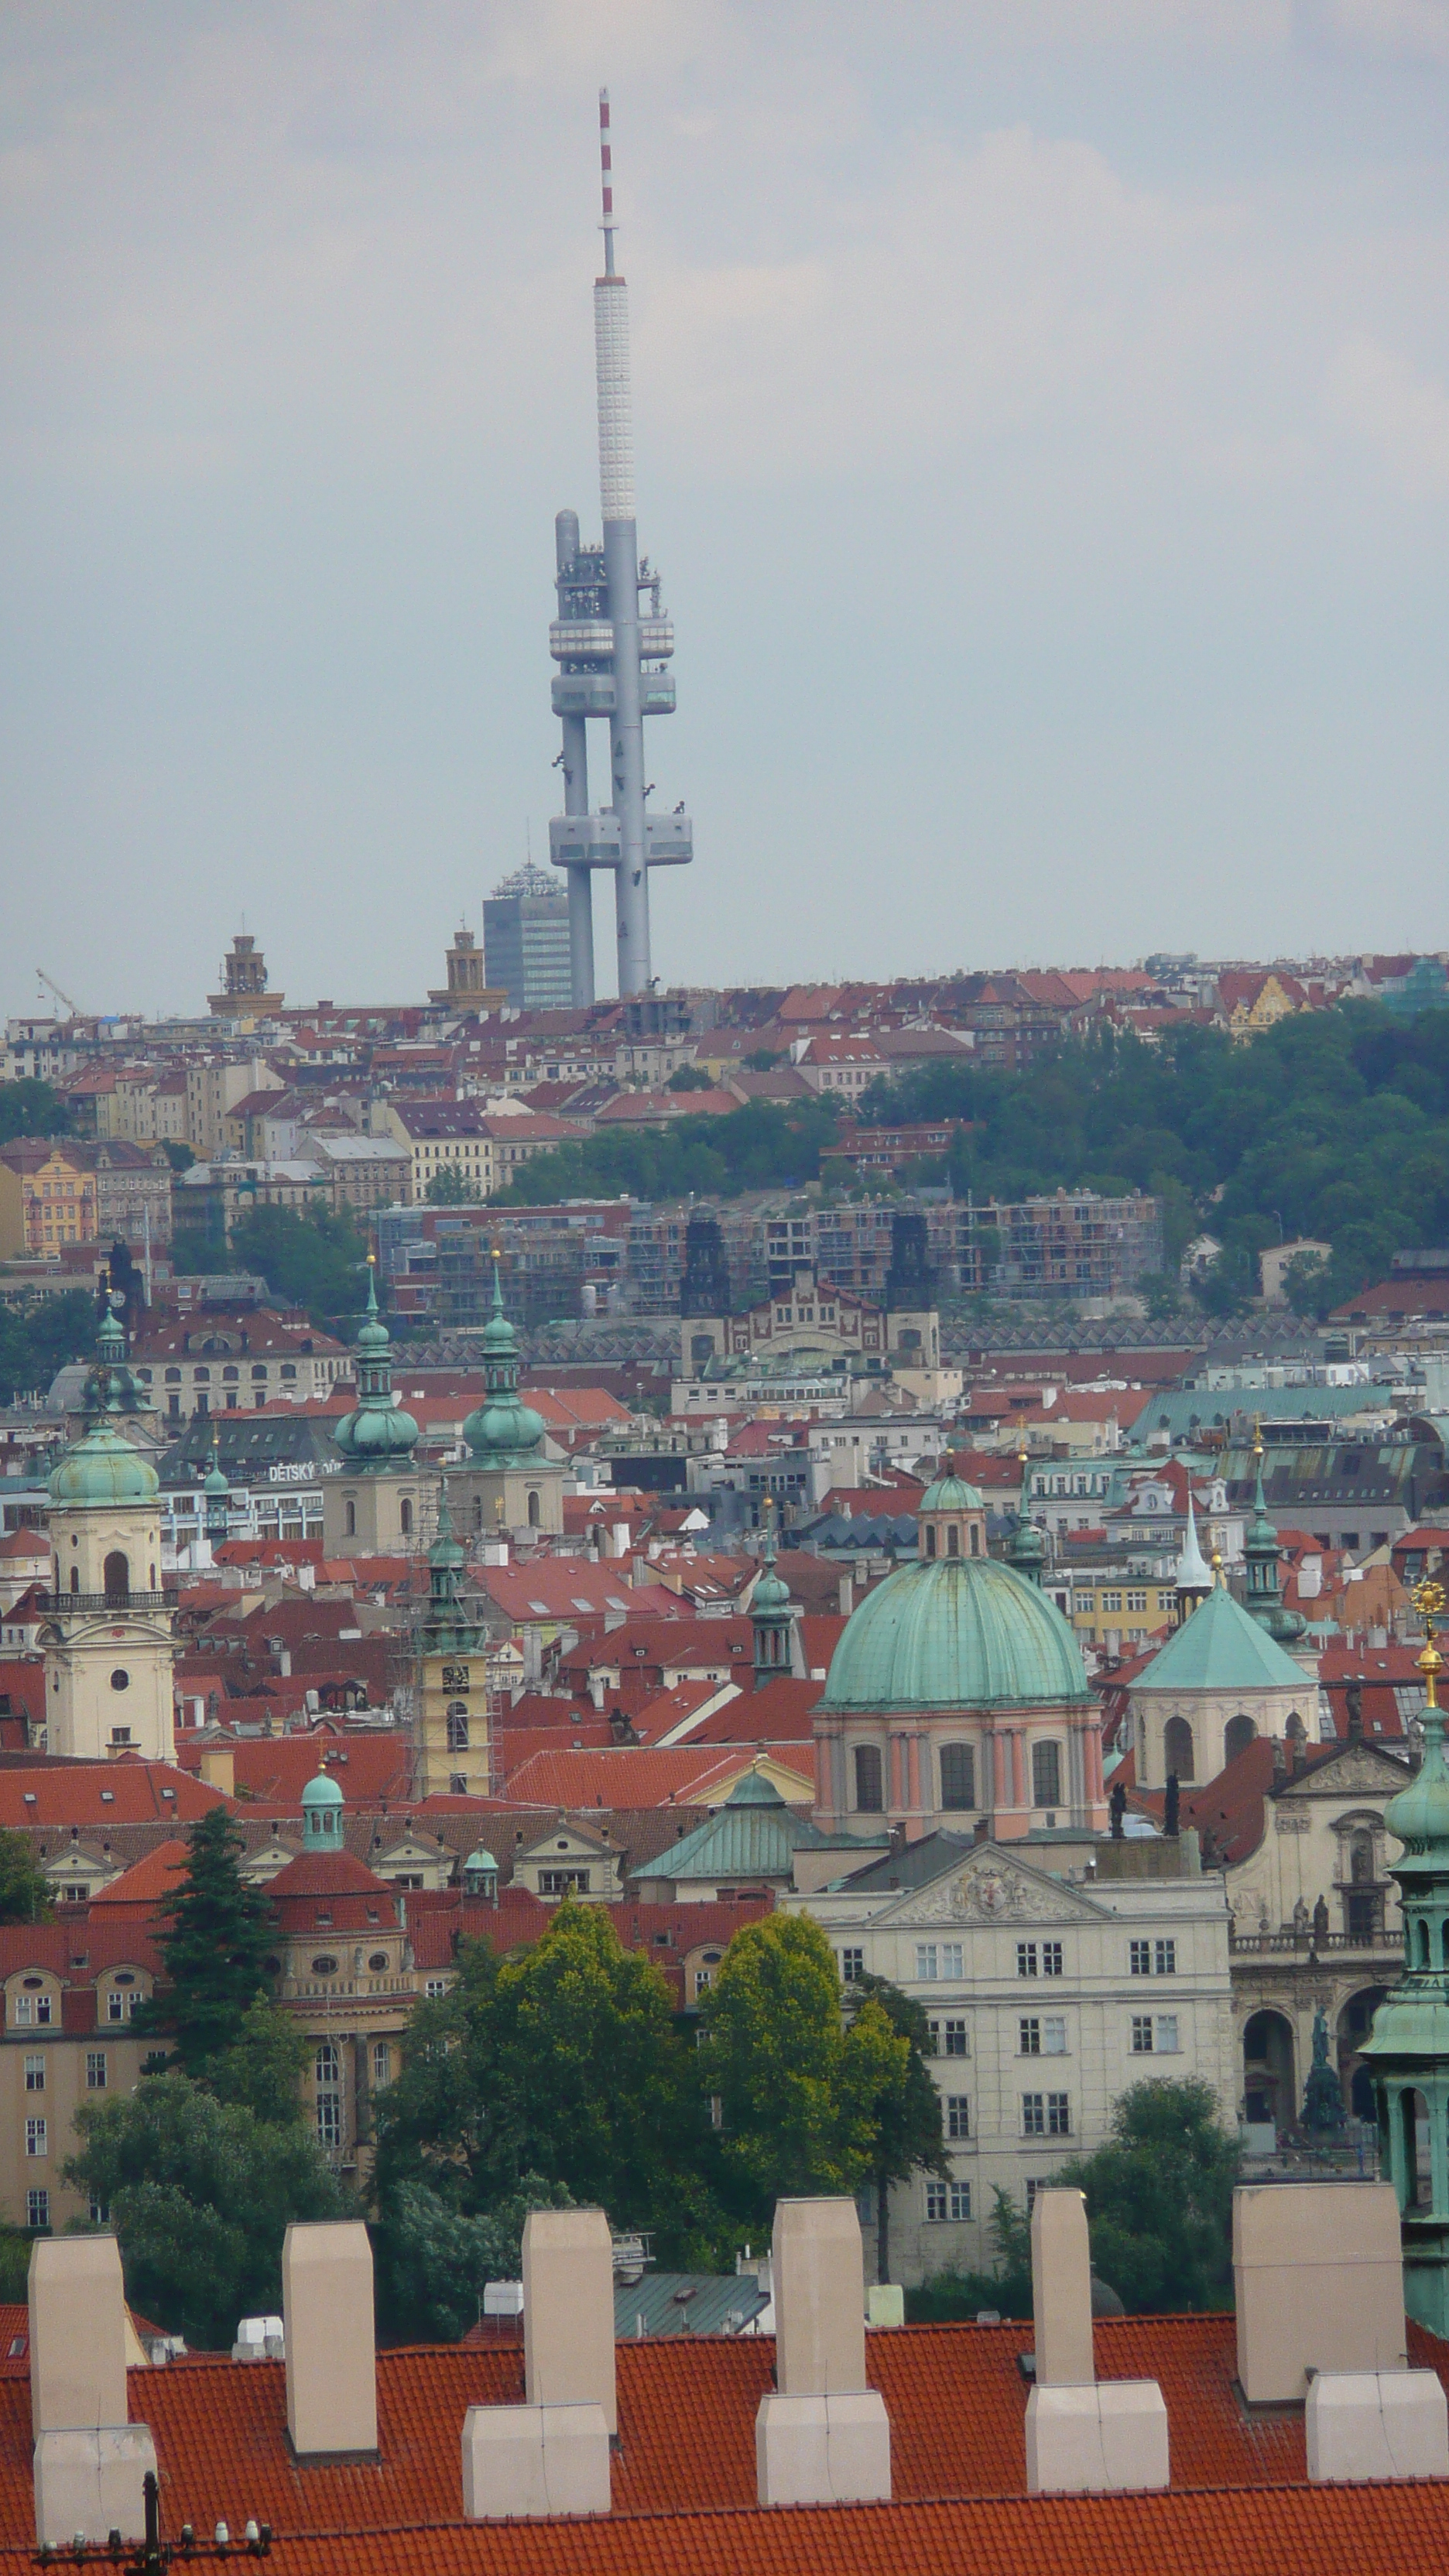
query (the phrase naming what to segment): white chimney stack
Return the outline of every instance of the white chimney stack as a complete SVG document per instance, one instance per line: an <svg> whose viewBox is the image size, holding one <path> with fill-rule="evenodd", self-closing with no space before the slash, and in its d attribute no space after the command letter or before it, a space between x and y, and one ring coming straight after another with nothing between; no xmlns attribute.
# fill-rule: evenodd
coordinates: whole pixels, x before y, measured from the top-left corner
<svg viewBox="0 0 1449 2576"><path fill-rule="evenodd" d="M1169 2484L1168 2420L1161 2391L1155 2381L1095 2381L1089 2242L1084 2198L1079 2191L1051 2187L1034 2195L1031 2226L1036 2381L1028 2401L1025 2429L1028 2492L1144 2491Z"/></svg>
<svg viewBox="0 0 1449 2576"><path fill-rule="evenodd" d="M776 2204L771 2267L776 2328L776 2391L762 2398L756 2420L757 2490L761 2506L887 2500L891 2494L890 2424L881 2395L866 2384L863 2255L858 2214L852 2199L785 2199Z"/></svg>
<svg viewBox="0 0 1449 2576"><path fill-rule="evenodd" d="M114 2235L38 2239L31 2248L28 2295L35 2515L38 2542L52 2546L67 2544L80 2532L92 2543L103 2543L113 2529L129 2540L144 2537L144 2477L157 2469L154 2442L147 2426L127 2422L126 2321L122 2268Z"/></svg>
<svg viewBox="0 0 1449 2576"><path fill-rule="evenodd" d="M466 2411L462 2435L463 2509L468 2519L505 2519L607 2513L611 2505L610 2440L616 2429L612 2242L605 2213L596 2209L532 2211L525 2222L522 2253L526 2401L523 2407L472 2406Z"/></svg>
<svg viewBox="0 0 1449 2576"><path fill-rule="evenodd" d="M288 2431L294 2454L300 2459L372 2459L377 2453L375 2342L372 2254L366 2228L361 2222L322 2222L288 2225L282 2255L283 2309Z"/></svg>
<svg viewBox="0 0 1449 2576"><path fill-rule="evenodd" d="M1354 2182L1241 2186L1234 2194L1233 2240L1239 2386L1250 2405L1305 2400L1305 2439L1310 2482L1338 2482L1449 2476L1449 2410L1438 2374L1407 2365L1400 2222L1396 2193L1389 2183Z"/></svg>

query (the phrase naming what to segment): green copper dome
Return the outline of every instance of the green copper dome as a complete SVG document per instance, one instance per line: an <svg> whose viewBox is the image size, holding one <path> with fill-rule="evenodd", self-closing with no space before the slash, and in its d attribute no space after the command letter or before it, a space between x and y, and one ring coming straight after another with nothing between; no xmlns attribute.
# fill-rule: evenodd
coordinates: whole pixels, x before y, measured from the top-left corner
<svg viewBox="0 0 1449 2576"><path fill-rule="evenodd" d="M487 1393L483 1404L468 1416L463 1427L464 1438L474 1463L486 1468L501 1466L536 1455L547 1430L541 1414L521 1400L516 1388L521 1361L516 1332L502 1306L500 1265L495 1252L493 1308L482 1337Z"/></svg>
<svg viewBox="0 0 1449 2576"><path fill-rule="evenodd" d="M983 1498L979 1491L949 1472L931 1484L923 1494L918 1508L919 1512L981 1511L985 1509Z"/></svg>
<svg viewBox="0 0 1449 2576"><path fill-rule="evenodd" d="M1090 1695L1076 1638L1064 1617L1041 1591L1006 1565L987 1558L939 1558L900 1568L867 1597L845 1625L819 1706L827 1713L917 1711L1086 1703Z"/></svg>
<svg viewBox="0 0 1449 2576"><path fill-rule="evenodd" d="M74 1507L154 1502L159 1492L159 1478L150 1463L109 1421L103 1421L65 1452L49 1478L48 1491L51 1504Z"/></svg>
<svg viewBox="0 0 1449 2576"><path fill-rule="evenodd" d="M418 1424L394 1400L391 1383L390 1338L377 1310L375 1268L369 1259L367 1312L355 1344L358 1407L334 1427L332 1438L347 1464L356 1470L379 1472L408 1464L419 1435Z"/></svg>

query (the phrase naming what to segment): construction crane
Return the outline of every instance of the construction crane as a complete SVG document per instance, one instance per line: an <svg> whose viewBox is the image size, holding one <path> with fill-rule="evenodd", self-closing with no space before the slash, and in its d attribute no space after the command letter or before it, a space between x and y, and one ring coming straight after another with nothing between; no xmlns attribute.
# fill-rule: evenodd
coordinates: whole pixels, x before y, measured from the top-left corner
<svg viewBox="0 0 1449 2576"><path fill-rule="evenodd" d="M36 971L39 984L50 992L66 1009L71 1019L76 1020L86 1016L81 1009L46 972L43 968L37 967Z"/></svg>

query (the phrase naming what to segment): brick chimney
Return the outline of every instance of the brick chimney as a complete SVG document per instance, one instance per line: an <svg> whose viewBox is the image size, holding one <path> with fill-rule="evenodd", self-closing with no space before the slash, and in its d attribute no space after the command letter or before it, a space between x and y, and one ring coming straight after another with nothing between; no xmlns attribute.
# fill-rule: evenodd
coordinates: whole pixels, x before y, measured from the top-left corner
<svg viewBox="0 0 1449 2576"><path fill-rule="evenodd" d="M359 2222L290 2223L283 2243L282 2268L288 2435L297 2459L373 2459L377 2454L375 2343L372 2253L365 2226Z"/></svg>
<svg viewBox="0 0 1449 2576"><path fill-rule="evenodd" d="M117 2529L126 2540L145 2536L143 2477L157 2468L150 2429L127 2421L126 2320L122 2267L114 2235L37 2239L32 2248L27 2279L36 2530L40 2544L62 2546L80 2532L95 2544Z"/></svg>

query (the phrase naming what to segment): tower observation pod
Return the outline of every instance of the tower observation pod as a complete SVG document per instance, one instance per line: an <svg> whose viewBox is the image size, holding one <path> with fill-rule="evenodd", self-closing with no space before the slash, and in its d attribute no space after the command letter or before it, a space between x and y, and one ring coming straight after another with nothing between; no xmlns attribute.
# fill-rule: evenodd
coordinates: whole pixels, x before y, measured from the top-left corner
<svg viewBox="0 0 1449 2576"><path fill-rule="evenodd" d="M641 993L650 987L649 869L690 863L693 855L691 823L681 808L666 818L648 813L642 719L675 710L674 680L665 667L673 652L673 624L661 611L659 577L639 554L636 525L626 280L616 272L609 101L603 90L599 104L605 273L595 283L595 344L603 542L600 548L581 544L578 514L565 509L555 519L558 614L550 628L550 650L558 669L552 684L552 708L561 721L565 813L550 823L550 858L568 874L572 1001L580 1007L595 1000L592 871L609 870L614 876L619 994ZM608 721L611 795L608 805L590 811L587 732L590 717Z"/></svg>

